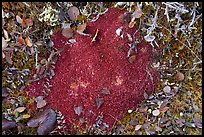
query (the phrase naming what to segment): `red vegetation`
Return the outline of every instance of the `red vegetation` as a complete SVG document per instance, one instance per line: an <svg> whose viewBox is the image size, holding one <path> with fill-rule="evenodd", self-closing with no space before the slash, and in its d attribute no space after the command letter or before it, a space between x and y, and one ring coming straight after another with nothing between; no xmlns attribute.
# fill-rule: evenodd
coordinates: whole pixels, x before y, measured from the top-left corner
<svg viewBox="0 0 204 137"><path fill-rule="evenodd" d="M152 53L152 47L143 40L137 45L137 53L132 53L129 61L127 55L129 48L128 44L130 42L125 34L123 39L116 34L116 30L123 25L123 31L133 35L137 27L128 28L128 24L121 19L121 15L123 15L125 11L120 11L116 9L110 9L107 13L101 16L96 22L88 23L85 33L93 35L90 37L77 34L75 36L76 42L71 46L65 43L69 40L62 36L61 32L56 33L53 37L53 40L57 49L64 48L56 65L55 71L55 75L51 81L53 86L50 93L45 99L49 104L45 107L56 109L61 111L65 118L69 127L75 124L78 124L79 118L87 119L91 124L95 123L96 116L103 116L103 122L108 123L110 130L116 120L121 118L122 114L126 113L128 109L135 109L139 102L144 99L143 95L145 90L149 95L155 88L157 81L157 73L152 69L150 65ZM43 80L34 83L26 89L30 91L30 96L35 96L42 95L43 84ZM82 106L82 111L80 115L76 115L74 108L78 107ZM95 34L98 28L98 34L95 41L91 42Z"/></svg>

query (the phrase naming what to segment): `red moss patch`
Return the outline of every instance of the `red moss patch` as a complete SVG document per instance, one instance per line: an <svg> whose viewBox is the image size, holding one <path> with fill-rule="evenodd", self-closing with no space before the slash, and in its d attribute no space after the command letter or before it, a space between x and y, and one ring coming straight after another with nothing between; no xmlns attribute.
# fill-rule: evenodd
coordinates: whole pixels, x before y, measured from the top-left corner
<svg viewBox="0 0 204 137"><path fill-rule="evenodd" d="M47 107L60 110L65 117L68 127L78 123L78 119L83 117L93 124L97 116L103 116L103 121L109 125L111 129L115 121L114 118L119 119L121 118L122 114L126 113L128 109L135 109L137 104L144 99L143 95L144 91L150 94L154 89L157 82L157 76L155 71L150 66L152 51L152 47L144 41L143 41L137 45L137 53L134 53L131 62L128 61L127 54L129 48L128 43L130 43L126 35L122 38L116 35L116 29L123 25L123 31L133 34L137 28L130 29L126 23L122 21L120 17L125 12L114 9L110 9L107 13L100 17L96 22L88 23L85 33L91 34L92 37L82 36L78 34L75 35L76 43L71 46L65 43L69 40L62 36L61 32L56 33L53 37L53 40L57 49L64 48L64 49L56 65L54 78L50 81L53 87L46 99L48 103ZM30 96L34 96L43 95L42 91L43 87L43 80L34 83L26 89L30 91ZM82 105L82 112L79 116L75 113L74 108ZM98 35L95 42L90 43L97 29L99 30ZM107 96L102 93L103 88L108 90L103 92L107 92ZM97 103L102 103L102 105L97 107ZM150 79L152 75L153 81ZM103 101L100 101L101 97Z"/></svg>

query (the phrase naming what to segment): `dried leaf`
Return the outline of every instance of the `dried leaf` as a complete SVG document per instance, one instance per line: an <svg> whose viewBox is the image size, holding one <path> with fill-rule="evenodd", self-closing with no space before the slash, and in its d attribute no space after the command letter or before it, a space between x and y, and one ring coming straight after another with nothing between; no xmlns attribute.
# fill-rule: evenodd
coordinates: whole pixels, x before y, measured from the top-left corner
<svg viewBox="0 0 204 137"><path fill-rule="evenodd" d="M56 115L55 111L51 109L46 109L48 110L44 110L44 111L37 114L34 118L30 119L27 123L28 127L35 127L39 126L37 130L38 135L46 135L54 129L56 122Z"/></svg>
<svg viewBox="0 0 204 137"><path fill-rule="evenodd" d="M9 39L8 32L4 29L3 28L4 36L6 39L5 41L9 41Z"/></svg>
<svg viewBox="0 0 204 137"><path fill-rule="evenodd" d="M131 64L132 63L135 61L136 57L136 55L133 55L129 57L128 60Z"/></svg>
<svg viewBox="0 0 204 137"><path fill-rule="evenodd" d="M148 99L148 95L145 91L144 94L143 94L145 99Z"/></svg>
<svg viewBox="0 0 204 137"><path fill-rule="evenodd" d="M102 94L105 95L109 95L110 93L111 92L107 89L102 89Z"/></svg>
<svg viewBox="0 0 204 137"><path fill-rule="evenodd" d="M7 52L5 54L5 58L8 63L11 64L13 63L12 58L12 51Z"/></svg>
<svg viewBox="0 0 204 137"><path fill-rule="evenodd" d="M44 99L43 101L43 96L38 96L36 99L37 104L37 108L41 108L45 106L46 106L47 103Z"/></svg>
<svg viewBox="0 0 204 137"><path fill-rule="evenodd" d="M28 19L25 20L25 23L27 27L29 27L33 25L33 21L32 20L28 18Z"/></svg>
<svg viewBox="0 0 204 137"><path fill-rule="evenodd" d="M31 118L30 117L30 115L29 114L25 114L21 117L25 119Z"/></svg>
<svg viewBox="0 0 204 137"><path fill-rule="evenodd" d="M184 79L184 74L180 72L177 72L176 77L177 80L179 81L183 81Z"/></svg>
<svg viewBox="0 0 204 137"><path fill-rule="evenodd" d="M123 133L125 130L125 125L122 125L118 127L119 132Z"/></svg>
<svg viewBox="0 0 204 137"><path fill-rule="evenodd" d="M8 45L3 36L2 38L2 50L4 50Z"/></svg>
<svg viewBox="0 0 204 137"><path fill-rule="evenodd" d="M7 97L9 94L6 88L4 87L2 87L2 97Z"/></svg>
<svg viewBox="0 0 204 137"><path fill-rule="evenodd" d="M180 127L184 126L185 119L179 119L177 120L176 121L176 125L177 123L179 128Z"/></svg>
<svg viewBox="0 0 204 137"><path fill-rule="evenodd" d="M166 101L164 101L160 106L160 108L162 108L166 106L169 102L168 100Z"/></svg>
<svg viewBox="0 0 204 137"><path fill-rule="evenodd" d="M92 42L96 41L96 38L98 34L99 30L97 29L95 34L91 41Z"/></svg>
<svg viewBox="0 0 204 137"><path fill-rule="evenodd" d="M131 126L135 126L137 124L135 120L131 120L130 123Z"/></svg>
<svg viewBox="0 0 204 137"><path fill-rule="evenodd" d="M163 116L160 120L161 123L164 123L169 120L168 118L164 117Z"/></svg>
<svg viewBox="0 0 204 137"><path fill-rule="evenodd" d="M139 130L142 126L143 125L138 125L135 127L135 131Z"/></svg>
<svg viewBox="0 0 204 137"><path fill-rule="evenodd" d="M35 51L33 47L30 48L31 55L34 55L35 53Z"/></svg>
<svg viewBox="0 0 204 137"><path fill-rule="evenodd" d="M132 42L133 40L132 36L131 35L127 33L128 40Z"/></svg>
<svg viewBox="0 0 204 137"><path fill-rule="evenodd" d="M158 109L152 111L153 116L158 116L160 114L160 110Z"/></svg>
<svg viewBox="0 0 204 137"><path fill-rule="evenodd" d="M19 107L14 110L14 114L17 112L21 113L22 112L27 108L25 107Z"/></svg>
<svg viewBox="0 0 204 137"><path fill-rule="evenodd" d="M104 102L103 98L97 98L95 99L97 108L98 109L101 107Z"/></svg>
<svg viewBox="0 0 204 137"><path fill-rule="evenodd" d="M25 26L25 17L22 18L22 23L21 24L23 29Z"/></svg>
<svg viewBox="0 0 204 137"><path fill-rule="evenodd" d="M57 119L56 114L53 110L50 110L49 114L49 118L40 125L37 130L38 135L46 135L52 131L55 127L56 123L56 117Z"/></svg>
<svg viewBox="0 0 204 137"><path fill-rule="evenodd" d="M69 39L68 41L72 44L74 44L76 41L76 39Z"/></svg>
<svg viewBox="0 0 204 137"><path fill-rule="evenodd" d="M22 24L22 20L20 16L16 15L16 19L19 24Z"/></svg>
<svg viewBox="0 0 204 137"><path fill-rule="evenodd" d="M136 23L136 21L131 21L128 26L129 28L133 28Z"/></svg>
<svg viewBox="0 0 204 137"><path fill-rule="evenodd" d="M122 32L122 27L121 27L116 30L116 34L119 36L121 36Z"/></svg>
<svg viewBox="0 0 204 137"><path fill-rule="evenodd" d="M2 58L4 59L6 57L3 51L2 52ZM2 97L3 97L3 96L2 95Z"/></svg>
<svg viewBox="0 0 204 137"><path fill-rule="evenodd" d="M161 113L167 112L166 111L170 108L168 107L164 107L159 109Z"/></svg>
<svg viewBox="0 0 204 137"><path fill-rule="evenodd" d="M70 28L66 28L62 30L62 35L67 38L71 38L73 35L73 30Z"/></svg>
<svg viewBox="0 0 204 137"><path fill-rule="evenodd" d="M200 112L200 110L196 104L194 103L193 102L193 107L195 111L196 112Z"/></svg>
<svg viewBox="0 0 204 137"><path fill-rule="evenodd" d="M22 39L22 35L21 34L18 38L18 42L23 45L25 44L25 42L23 38Z"/></svg>
<svg viewBox="0 0 204 137"><path fill-rule="evenodd" d="M68 9L68 13L70 20L75 21L76 20L78 15L80 14L79 9L75 6L73 6Z"/></svg>
<svg viewBox="0 0 204 137"><path fill-rule="evenodd" d="M77 31L82 32L80 33L84 32L85 28L86 29L87 24L85 23L77 27Z"/></svg>
<svg viewBox="0 0 204 137"><path fill-rule="evenodd" d="M132 17L139 18L142 16L142 10L138 8L132 13Z"/></svg>
<svg viewBox="0 0 204 137"><path fill-rule="evenodd" d="M27 36L25 40L27 46L32 47L32 45L31 41Z"/></svg>
<svg viewBox="0 0 204 137"><path fill-rule="evenodd" d="M148 35L144 36L144 39L148 42L152 42L155 38L155 36L151 36Z"/></svg>
<svg viewBox="0 0 204 137"><path fill-rule="evenodd" d="M37 102L37 108L41 108L45 106L46 106L47 102L44 100Z"/></svg>
<svg viewBox="0 0 204 137"><path fill-rule="evenodd" d="M147 106L143 106L139 108L139 112L147 112L148 107Z"/></svg>
<svg viewBox="0 0 204 137"><path fill-rule="evenodd" d="M79 116L82 112L83 109L82 106L77 106L79 107L74 107L74 109L75 113Z"/></svg>
<svg viewBox="0 0 204 137"><path fill-rule="evenodd" d="M2 119L2 131L5 131L10 129L16 127L16 122L12 121L7 121L9 120Z"/></svg>
<svg viewBox="0 0 204 137"><path fill-rule="evenodd" d="M195 114L193 120L195 124L198 128L202 128L202 120L198 118L197 114Z"/></svg>
<svg viewBox="0 0 204 137"><path fill-rule="evenodd" d="M39 124L44 122L44 121L48 119L48 111L46 110L37 114L36 115L34 118L30 119L27 123L28 127L35 127L39 126Z"/></svg>
<svg viewBox="0 0 204 137"><path fill-rule="evenodd" d="M149 122L145 122L147 123L143 124L141 128L144 129L150 128L149 127L151 123Z"/></svg>

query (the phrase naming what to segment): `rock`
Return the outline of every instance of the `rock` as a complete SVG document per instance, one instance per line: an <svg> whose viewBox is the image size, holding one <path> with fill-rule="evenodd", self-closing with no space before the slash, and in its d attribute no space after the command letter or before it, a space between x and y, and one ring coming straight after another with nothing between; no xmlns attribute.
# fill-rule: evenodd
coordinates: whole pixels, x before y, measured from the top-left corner
<svg viewBox="0 0 204 137"><path fill-rule="evenodd" d="M158 116L160 113L161 112L157 109L152 111L153 116Z"/></svg>
<svg viewBox="0 0 204 137"><path fill-rule="evenodd" d="M166 85L163 89L164 93L168 93L167 94L171 92L171 87L167 85L167 87Z"/></svg>

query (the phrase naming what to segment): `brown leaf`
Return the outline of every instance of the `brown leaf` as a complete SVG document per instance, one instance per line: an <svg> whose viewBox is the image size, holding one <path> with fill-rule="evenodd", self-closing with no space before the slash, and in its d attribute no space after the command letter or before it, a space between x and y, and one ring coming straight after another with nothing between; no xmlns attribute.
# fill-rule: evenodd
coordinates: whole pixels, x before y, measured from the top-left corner
<svg viewBox="0 0 204 137"><path fill-rule="evenodd" d="M16 122L12 121L7 121L9 120L2 119L2 131L5 131L10 129L16 127Z"/></svg>
<svg viewBox="0 0 204 137"><path fill-rule="evenodd" d="M79 107L74 107L74 110L77 115L80 115L82 112L82 108L83 110L82 106L77 106Z"/></svg>
<svg viewBox="0 0 204 137"><path fill-rule="evenodd" d="M134 120L131 120L130 123L131 126L134 126L138 123Z"/></svg>
<svg viewBox="0 0 204 137"><path fill-rule="evenodd" d="M12 58L13 51L9 51L5 53L5 58L8 63L11 64L13 63Z"/></svg>
<svg viewBox="0 0 204 137"><path fill-rule="evenodd" d="M23 29L25 26L25 17L22 18L22 23L21 24Z"/></svg>
<svg viewBox="0 0 204 137"><path fill-rule="evenodd" d="M136 23L136 21L131 21L129 24L129 28L133 28Z"/></svg>
<svg viewBox="0 0 204 137"><path fill-rule="evenodd" d="M4 36L5 37L8 42L9 40L8 32L4 29L3 28Z"/></svg>
<svg viewBox="0 0 204 137"><path fill-rule="evenodd" d="M133 55L129 57L128 60L131 64L132 63L135 61L136 57L136 55Z"/></svg>
<svg viewBox="0 0 204 137"><path fill-rule="evenodd" d="M37 130L38 135L46 135L52 131L55 127L56 123L56 113L52 110L50 110L49 114L49 118L40 125Z"/></svg>
<svg viewBox="0 0 204 137"><path fill-rule="evenodd" d="M162 117L160 120L161 123L164 123L168 121L169 119L170 118Z"/></svg>
<svg viewBox="0 0 204 137"><path fill-rule="evenodd" d="M161 113L167 112L166 111L170 108L168 107L164 107L159 109Z"/></svg>
<svg viewBox="0 0 204 137"><path fill-rule="evenodd" d="M6 57L3 51L2 52L2 58L4 59ZM3 96L2 95L2 97L3 97Z"/></svg>
<svg viewBox="0 0 204 137"><path fill-rule="evenodd" d="M22 36L21 34L18 38L18 42L22 45L26 44L25 43L24 38L23 40Z"/></svg>
<svg viewBox="0 0 204 137"><path fill-rule="evenodd" d="M166 101L164 101L160 106L160 108L162 108L166 106L169 102L168 100Z"/></svg>
<svg viewBox="0 0 204 137"><path fill-rule="evenodd" d="M78 25L77 31L81 32L82 33L86 28L87 24L85 23L83 24L79 26Z"/></svg>
<svg viewBox="0 0 204 137"><path fill-rule="evenodd" d="M148 107L147 106L143 106L139 108L139 112L147 112Z"/></svg>
<svg viewBox="0 0 204 137"><path fill-rule="evenodd" d="M27 46L32 47L32 45L31 41L27 36L25 40Z"/></svg>
<svg viewBox="0 0 204 137"><path fill-rule="evenodd" d="M19 107L14 110L14 114L17 112L21 113L22 112L27 108L25 107Z"/></svg>
<svg viewBox="0 0 204 137"><path fill-rule="evenodd" d="M70 28L66 28L62 30L62 35L67 38L71 38L73 35L73 30Z"/></svg>
<svg viewBox="0 0 204 137"><path fill-rule="evenodd" d="M46 106L47 103L44 99L43 101L43 96L38 96L36 99L37 104L37 108L41 108L45 106Z"/></svg>
<svg viewBox="0 0 204 137"><path fill-rule="evenodd" d="M76 20L78 15L80 14L79 9L75 6L73 6L69 8L68 13L70 20L75 21Z"/></svg>
<svg viewBox="0 0 204 137"><path fill-rule="evenodd" d="M27 18L25 21L26 26L29 27L27 26L32 26L33 25L33 21L31 19Z"/></svg>
<svg viewBox="0 0 204 137"><path fill-rule="evenodd" d="M148 95L145 91L143 95L145 99L148 99Z"/></svg>
<svg viewBox="0 0 204 137"><path fill-rule="evenodd" d="M198 128L202 128L202 119L199 119L197 114L195 114L193 120L195 124Z"/></svg>
<svg viewBox="0 0 204 137"><path fill-rule="evenodd" d="M16 15L16 19L19 24L22 24L22 20L20 16Z"/></svg>
<svg viewBox="0 0 204 137"><path fill-rule="evenodd" d="M104 102L103 98L96 98L95 101L96 101L97 109L99 109L102 105Z"/></svg>
<svg viewBox="0 0 204 137"><path fill-rule="evenodd" d="M139 18L142 16L142 10L137 8L132 14L132 17Z"/></svg>
<svg viewBox="0 0 204 137"><path fill-rule="evenodd" d="M180 72L177 72L176 77L177 80L179 81L183 81L184 79L184 74Z"/></svg>
<svg viewBox="0 0 204 137"><path fill-rule="evenodd" d="M102 89L103 96L104 95L109 95L110 93L111 92L107 89Z"/></svg>
<svg viewBox="0 0 204 137"><path fill-rule="evenodd" d="M7 97L9 94L6 88L4 87L2 87L2 97Z"/></svg>
<svg viewBox="0 0 204 137"><path fill-rule="evenodd" d="M56 122L56 113L53 111L55 110L49 109L45 110L44 111L37 114L34 118L30 119L27 123L28 127L38 127L37 131L38 135L46 135L51 131L54 129Z"/></svg>
<svg viewBox="0 0 204 137"><path fill-rule="evenodd" d="M143 125L139 125L135 126L135 131L139 130L142 126Z"/></svg>
<svg viewBox="0 0 204 137"><path fill-rule="evenodd" d="M8 45L3 36L2 38L2 50L4 50Z"/></svg>

